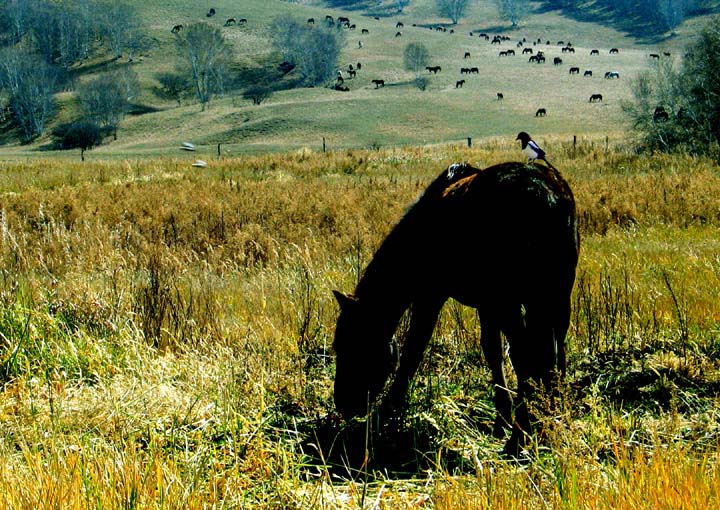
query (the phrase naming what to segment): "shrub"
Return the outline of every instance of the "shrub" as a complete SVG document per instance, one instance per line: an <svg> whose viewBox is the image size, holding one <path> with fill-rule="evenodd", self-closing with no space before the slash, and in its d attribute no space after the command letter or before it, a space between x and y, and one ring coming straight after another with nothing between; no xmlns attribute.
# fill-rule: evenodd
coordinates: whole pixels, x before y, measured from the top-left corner
<svg viewBox="0 0 720 510"><path fill-rule="evenodd" d="M103 135L103 129L93 121L81 120L73 122L61 124L53 130L52 135L58 145L63 149L70 149L79 148L81 151L81 160L84 160L84 152L102 143Z"/></svg>

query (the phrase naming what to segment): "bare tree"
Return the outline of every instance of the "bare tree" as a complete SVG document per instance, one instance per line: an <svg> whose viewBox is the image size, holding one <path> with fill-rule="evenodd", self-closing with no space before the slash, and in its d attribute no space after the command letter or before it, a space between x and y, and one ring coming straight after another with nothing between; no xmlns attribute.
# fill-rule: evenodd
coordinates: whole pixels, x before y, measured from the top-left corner
<svg viewBox="0 0 720 510"><path fill-rule="evenodd" d="M2 13L5 23L3 28L11 33L13 42L17 43L22 39L29 28L32 12L30 0L6 0L2 8Z"/></svg>
<svg viewBox="0 0 720 510"><path fill-rule="evenodd" d="M501 17L510 21L513 27L517 26L527 15L530 8L529 3L522 0L495 0L499 13Z"/></svg>
<svg viewBox="0 0 720 510"><path fill-rule="evenodd" d="M416 86L422 90L424 90L427 84L426 81L419 76L420 71L426 66L429 60L429 52L426 47L426 46L421 43L412 42L406 45L404 52L404 56L403 60L405 69L415 73L415 80Z"/></svg>
<svg viewBox="0 0 720 510"><path fill-rule="evenodd" d="M117 127L129 110L133 100L137 97L140 88L136 73L130 68L124 68L106 73L95 79L84 84L78 88L77 94L86 118L91 120L113 133L114 139L117 139Z"/></svg>
<svg viewBox="0 0 720 510"><path fill-rule="evenodd" d="M10 98L10 105L14 119L21 128L23 142L29 142L44 132L46 122L54 111L55 103L53 96L57 88L57 74L53 68L43 61L34 56L13 48L5 48L0 55L0 83Z"/></svg>
<svg viewBox="0 0 720 510"><path fill-rule="evenodd" d="M458 24L466 8L470 3L471 0L436 0L437 9L440 15L450 18L453 24Z"/></svg>
<svg viewBox="0 0 720 510"><path fill-rule="evenodd" d="M95 5L87 0L61 0L54 2L40 0L31 4L32 8L30 20L31 45L51 64L59 64L66 68L79 60L89 56L96 38L94 22L96 17Z"/></svg>
<svg viewBox="0 0 720 510"><path fill-rule="evenodd" d="M100 34L114 57L119 57L126 53L128 57L132 58L133 52L142 46L142 36L140 28L139 16L134 7L126 3L110 2L99 3L100 9L98 20Z"/></svg>
<svg viewBox="0 0 720 510"><path fill-rule="evenodd" d="M345 41L344 32L337 28L320 25L316 27L310 27L305 23L288 16L280 16L272 23L273 43L274 47L281 53L286 62L294 65L300 84L312 86L321 85L335 78L338 67L338 60Z"/></svg>
<svg viewBox="0 0 720 510"><path fill-rule="evenodd" d="M693 0L657 0L656 12L659 17L661 22L669 30L675 30L685 19L686 13L690 10L695 7Z"/></svg>
<svg viewBox="0 0 720 510"><path fill-rule="evenodd" d="M187 64L192 82L203 110L207 107L213 95L224 92L224 87L231 50L220 29L203 22L188 25L177 37L177 45Z"/></svg>

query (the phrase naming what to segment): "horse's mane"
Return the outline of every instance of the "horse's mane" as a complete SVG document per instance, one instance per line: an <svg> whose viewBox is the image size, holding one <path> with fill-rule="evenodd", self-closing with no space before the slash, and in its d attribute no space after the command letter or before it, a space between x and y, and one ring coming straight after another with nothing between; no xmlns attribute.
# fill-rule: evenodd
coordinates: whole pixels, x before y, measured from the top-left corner
<svg viewBox="0 0 720 510"><path fill-rule="evenodd" d="M445 192L448 188L456 183L482 171L466 163L454 163L440 173L431 183L426 189L419 199L412 205L408 211L423 201L437 199L443 196Z"/></svg>

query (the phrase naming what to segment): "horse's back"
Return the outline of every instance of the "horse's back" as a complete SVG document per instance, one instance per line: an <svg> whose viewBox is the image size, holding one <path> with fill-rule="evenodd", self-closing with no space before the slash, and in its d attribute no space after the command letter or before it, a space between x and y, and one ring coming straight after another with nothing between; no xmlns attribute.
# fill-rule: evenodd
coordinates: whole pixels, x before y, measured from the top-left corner
<svg viewBox="0 0 720 510"><path fill-rule="evenodd" d="M485 169L474 171L447 185L437 200L438 221L436 230L438 237L436 257L450 256L454 253L464 253L464 275L454 284L469 291L471 285L490 287L497 293L512 292L523 286L542 292L541 288L547 286L566 289L572 286L579 249L574 198L569 185L557 170L541 165L510 162L492 166Z"/></svg>

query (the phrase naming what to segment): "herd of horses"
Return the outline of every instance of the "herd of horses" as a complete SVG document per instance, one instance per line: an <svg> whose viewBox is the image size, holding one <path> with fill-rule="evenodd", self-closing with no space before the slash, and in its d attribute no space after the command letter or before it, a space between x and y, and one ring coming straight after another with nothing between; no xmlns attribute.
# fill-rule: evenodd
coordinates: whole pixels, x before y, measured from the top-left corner
<svg viewBox="0 0 720 510"><path fill-rule="evenodd" d="M541 50L536 51L532 48L544 42L540 39L532 42L532 46L526 45L527 39L523 38L517 42L516 46L522 49L522 55L530 54L528 62L542 64L546 62L545 52ZM343 27L352 30L357 27L348 17L340 16L336 19L327 14L324 21L329 26ZM487 33L480 33L479 37L488 41L492 44L501 44L510 40L508 36L495 35L491 38ZM349 92L350 88L345 84L340 71L337 80L333 85L334 90L345 92ZM224 26L228 27L233 25L244 26L249 22L246 18L237 18L231 17L226 20ZM571 42L558 41L557 44L561 46L562 53L575 53L576 49ZM480 74L479 67L460 67L460 75ZM374 78L370 82L376 89L384 87L386 83L384 79ZM442 72L442 67L438 65L426 66L427 73L436 74ZM616 79L620 77L619 71L605 71L604 78L609 79ZM499 52L499 57L509 57L517 55L513 49L506 49ZM589 103L602 102L602 94L591 94ZM569 69L569 75L580 75L580 68L572 65ZM177 35L184 27L181 23L172 27L171 32ZM455 82L455 89L463 88L466 83L466 79L460 79ZM546 109L541 107L536 110L535 117L541 117L547 114ZM563 65L562 57L557 56L552 59L555 66ZM206 17L214 17L217 13L216 8L211 8L206 13ZM350 79L356 76L356 69L349 68L347 72ZM582 77L593 77L593 72L589 69L585 69ZM592 49L589 56L598 56L601 52L597 49ZM610 55L618 54L620 50L612 47L609 51ZM315 25L315 18L307 18L307 25ZM399 21L394 25L398 29L402 29L405 25ZM463 55L464 60L471 57L470 52L465 51ZM504 96L502 92L497 92L497 98L502 100ZM660 58L659 54L651 53L650 58ZM445 31L442 27L431 27L427 28ZM361 34L369 34L369 30L363 28ZM551 45L551 41L547 40L544 44ZM669 56L669 52L663 52L664 55ZM359 49L363 43L359 40ZM477 35L470 31L470 36ZM399 31L396 36L403 35Z"/></svg>

